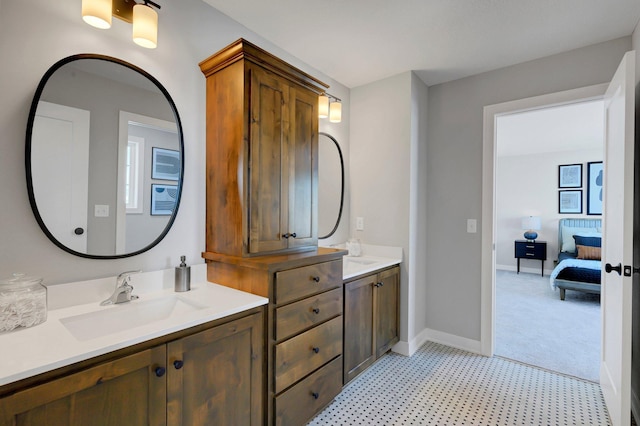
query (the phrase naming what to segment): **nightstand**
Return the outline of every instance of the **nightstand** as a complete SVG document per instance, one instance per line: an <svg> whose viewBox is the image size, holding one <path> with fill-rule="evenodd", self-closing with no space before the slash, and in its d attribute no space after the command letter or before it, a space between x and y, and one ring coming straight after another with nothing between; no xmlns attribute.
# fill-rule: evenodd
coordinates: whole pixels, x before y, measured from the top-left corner
<svg viewBox="0 0 640 426"><path fill-rule="evenodd" d="M515 240L515 257L517 260L517 273L520 273L520 259L524 258L527 259L533 259L540 260L542 263L541 275L544 276L544 262L547 257L547 245L546 241L536 241L532 242L525 240Z"/></svg>

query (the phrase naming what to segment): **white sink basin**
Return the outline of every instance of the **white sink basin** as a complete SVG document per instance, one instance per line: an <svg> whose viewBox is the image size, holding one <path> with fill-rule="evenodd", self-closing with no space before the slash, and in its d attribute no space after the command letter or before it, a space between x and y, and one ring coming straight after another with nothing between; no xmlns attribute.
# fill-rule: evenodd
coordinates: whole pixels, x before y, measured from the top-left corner
<svg viewBox="0 0 640 426"><path fill-rule="evenodd" d="M343 275L352 275L370 269L371 266L380 262L375 259L369 259L361 257L349 257L345 256L343 259Z"/></svg>
<svg viewBox="0 0 640 426"><path fill-rule="evenodd" d="M65 327L77 340L84 341L100 337L181 315L207 307L199 305L175 295L147 301L138 300L122 304L114 305L102 310L59 319Z"/></svg>

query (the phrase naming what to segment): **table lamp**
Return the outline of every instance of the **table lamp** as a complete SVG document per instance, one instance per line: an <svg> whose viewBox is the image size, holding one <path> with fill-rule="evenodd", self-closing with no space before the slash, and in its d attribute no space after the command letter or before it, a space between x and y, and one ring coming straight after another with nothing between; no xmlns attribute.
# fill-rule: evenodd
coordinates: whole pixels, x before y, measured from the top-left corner
<svg viewBox="0 0 640 426"><path fill-rule="evenodd" d="M541 221L540 217L532 216L528 216L523 218L522 217L521 228L525 230L524 237L527 241L532 242L539 236L536 231L541 229Z"/></svg>

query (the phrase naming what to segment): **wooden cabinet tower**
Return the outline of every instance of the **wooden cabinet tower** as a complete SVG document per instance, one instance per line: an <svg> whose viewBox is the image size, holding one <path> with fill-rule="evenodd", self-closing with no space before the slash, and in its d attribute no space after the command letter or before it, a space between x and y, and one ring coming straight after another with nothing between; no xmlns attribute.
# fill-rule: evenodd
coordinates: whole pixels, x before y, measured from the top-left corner
<svg viewBox="0 0 640 426"><path fill-rule="evenodd" d="M318 97L328 86L245 40L241 39L202 62L200 66L207 80L207 178L206 251L202 254L207 262L207 277L209 281L269 298L266 323L266 424L303 425L337 395L342 389L343 307L342 276L342 257L346 251L317 248Z"/></svg>

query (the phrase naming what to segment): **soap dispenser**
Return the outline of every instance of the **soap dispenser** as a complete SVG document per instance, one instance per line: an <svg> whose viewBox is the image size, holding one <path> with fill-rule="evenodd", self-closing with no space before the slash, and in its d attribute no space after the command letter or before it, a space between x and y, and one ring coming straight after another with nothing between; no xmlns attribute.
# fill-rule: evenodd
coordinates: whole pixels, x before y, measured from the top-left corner
<svg viewBox="0 0 640 426"><path fill-rule="evenodd" d="M174 288L176 292L184 292L190 290L190 266L186 266L186 259L185 255L180 257L181 262L179 266L175 268L175 286Z"/></svg>

